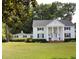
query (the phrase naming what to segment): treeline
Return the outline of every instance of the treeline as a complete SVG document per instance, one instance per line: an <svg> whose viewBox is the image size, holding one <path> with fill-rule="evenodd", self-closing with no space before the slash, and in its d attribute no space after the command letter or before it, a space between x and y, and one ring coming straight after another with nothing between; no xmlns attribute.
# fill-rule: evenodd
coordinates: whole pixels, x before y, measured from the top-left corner
<svg viewBox="0 0 79 59"><path fill-rule="evenodd" d="M48 20L53 19L51 20L59 18L64 20L68 20L72 19L73 14L74 16L74 12L76 9L76 4L74 3L66 3L56 2L52 2L52 4L43 4L37 5L39 4L35 1L37 0L2 0L2 10L3 8L2 15L2 22L4 23L1 23L6 25L4 26L3 25L3 32L9 33L7 32L14 34L14 33L18 33L22 30L26 33L32 33L32 20ZM4 30L4 28L5 26L6 30ZM7 29L9 31L6 31Z"/></svg>

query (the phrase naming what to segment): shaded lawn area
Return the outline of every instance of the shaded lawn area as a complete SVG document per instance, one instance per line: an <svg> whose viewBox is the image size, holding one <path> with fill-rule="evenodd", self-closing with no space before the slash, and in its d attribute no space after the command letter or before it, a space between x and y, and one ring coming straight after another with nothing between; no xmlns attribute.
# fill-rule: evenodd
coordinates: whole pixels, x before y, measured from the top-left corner
<svg viewBox="0 0 79 59"><path fill-rule="evenodd" d="M2 54L2 59L75 59L76 55L76 43L75 42L71 42L57 43L31 43L17 42L11 42L7 43L2 43L2 51L3 49Z"/></svg>

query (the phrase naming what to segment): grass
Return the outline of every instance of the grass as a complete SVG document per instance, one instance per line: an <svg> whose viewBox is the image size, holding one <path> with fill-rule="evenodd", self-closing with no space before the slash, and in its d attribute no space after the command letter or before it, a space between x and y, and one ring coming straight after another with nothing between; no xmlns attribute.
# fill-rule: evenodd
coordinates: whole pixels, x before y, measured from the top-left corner
<svg viewBox="0 0 79 59"><path fill-rule="evenodd" d="M2 58L5 59L77 59L75 58L76 56L76 43L74 42L60 43L31 43L17 42L10 42L8 43L2 43L2 51L3 49L2 54Z"/></svg>

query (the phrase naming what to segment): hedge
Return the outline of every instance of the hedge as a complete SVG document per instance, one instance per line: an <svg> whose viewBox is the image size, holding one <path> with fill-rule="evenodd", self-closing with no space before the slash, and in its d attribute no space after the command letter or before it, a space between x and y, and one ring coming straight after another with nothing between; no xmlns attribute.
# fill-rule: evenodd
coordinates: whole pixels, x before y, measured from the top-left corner
<svg viewBox="0 0 79 59"><path fill-rule="evenodd" d="M2 39L2 42L6 42L6 40L4 39Z"/></svg>
<svg viewBox="0 0 79 59"><path fill-rule="evenodd" d="M20 39L10 40L12 39L8 40L11 42L43 42L43 43L47 42L46 39L37 39L27 38L25 39ZM65 39L64 42L76 42L76 38L72 38L70 39ZM2 39L2 42L6 42L6 40L4 39Z"/></svg>
<svg viewBox="0 0 79 59"><path fill-rule="evenodd" d="M32 42L32 38L28 38L24 41L27 42Z"/></svg>
<svg viewBox="0 0 79 59"><path fill-rule="evenodd" d="M32 39L32 42L40 42L44 43L47 42L46 39Z"/></svg>
<svg viewBox="0 0 79 59"><path fill-rule="evenodd" d="M76 42L76 38L72 38L70 39L65 39L64 42Z"/></svg>
<svg viewBox="0 0 79 59"><path fill-rule="evenodd" d="M10 39L9 42L24 42L25 40L26 39L21 39L17 38L19 39ZM4 39L2 39L2 42L6 42L6 40Z"/></svg>
<svg viewBox="0 0 79 59"><path fill-rule="evenodd" d="M8 40L11 42L24 42L26 40L24 39L17 39L13 40Z"/></svg>

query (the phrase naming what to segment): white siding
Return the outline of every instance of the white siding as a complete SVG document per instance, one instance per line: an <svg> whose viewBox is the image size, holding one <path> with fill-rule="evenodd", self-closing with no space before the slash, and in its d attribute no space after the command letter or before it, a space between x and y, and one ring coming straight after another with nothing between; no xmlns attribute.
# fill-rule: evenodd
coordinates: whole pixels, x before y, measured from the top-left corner
<svg viewBox="0 0 79 59"><path fill-rule="evenodd" d="M60 36L62 41L64 40L64 24L56 20L54 20L54 21L48 24L47 27L52 27L52 31L54 27L57 27L58 29L60 26L62 31ZM55 40L54 37L53 40ZM52 32L53 34L53 31ZM47 38L48 40L48 37Z"/></svg>
<svg viewBox="0 0 79 59"><path fill-rule="evenodd" d="M13 34L13 39L16 39L21 38L19 39L24 38L31 38L32 34L23 34L19 33L21 34ZM19 37L14 37L17 36ZM22 37L25 36L27 37Z"/></svg>
<svg viewBox="0 0 79 59"><path fill-rule="evenodd" d="M44 38L39 38L42 39L46 39L47 35L46 37L46 27L42 26L43 27L33 27L33 39L40 39L38 38L37 38L37 34L44 34ZM44 28L43 32L42 30L40 30L38 32L37 28Z"/></svg>
<svg viewBox="0 0 79 59"><path fill-rule="evenodd" d="M33 27L33 39L37 38L37 27Z"/></svg>
<svg viewBox="0 0 79 59"><path fill-rule="evenodd" d="M71 33L71 38L75 38L75 30L74 26L64 26L66 27L70 27L70 30L64 30L64 33ZM66 40L66 37L65 38Z"/></svg>
<svg viewBox="0 0 79 59"><path fill-rule="evenodd" d="M55 26L53 27L57 26L55 27L64 26L64 24L56 20L54 20L54 21L48 24L47 27L52 26L52 27Z"/></svg>
<svg viewBox="0 0 79 59"><path fill-rule="evenodd" d="M64 27L66 27L63 23L59 22L59 21L55 20L48 24L47 26L37 26L37 27L33 27L33 39L46 39L48 41L49 40L49 37L48 37L48 27L52 27L52 30L53 30L53 27L57 27L58 28L61 27L61 30L60 33L62 34L60 36L61 37L61 40L64 40L66 38L64 37L64 33L71 33L71 38L75 38L75 29L74 26L68 26L72 28L70 30L64 30ZM44 34L44 38L37 38L37 34ZM38 32L37 28L44 28L43 32L42 30L39 30ZM51 31L51 33L53 33L53 31ZM50 31L49 31L50 32Z"/></svg>

